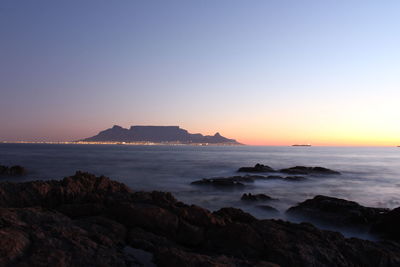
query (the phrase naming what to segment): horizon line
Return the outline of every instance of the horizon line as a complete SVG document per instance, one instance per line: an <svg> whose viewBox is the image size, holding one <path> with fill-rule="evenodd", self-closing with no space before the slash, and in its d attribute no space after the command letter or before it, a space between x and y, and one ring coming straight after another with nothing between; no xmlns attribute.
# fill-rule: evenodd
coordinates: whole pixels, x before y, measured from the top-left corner
<svg viewBox="0 0 400 267"><path fill-rule="evenodd" d="M132 142L128 142L120 141L122 142L110 141L95 142L85 141L30 141L22 140L14 141L0 140L0 144L80 144L85 145L83 144L92 145L90 144L103 145L121 144L132 145L136 145L134 144L141 145L147 143L155 145L159 144L160 145L196 145L207 144L210 146L254 146L277 147L293 147L295 150L304 146L295 146L292 144L281 144L277 145L271 144L249 144L241 143L238 145L234 145L219 143L214 144L212 143L195 143L163 142L141 141ZM400 145L360 145L352 144L348 145L341 144L337 145L314 145L306 146L308 150L313 147L400 147Z"/></svg>

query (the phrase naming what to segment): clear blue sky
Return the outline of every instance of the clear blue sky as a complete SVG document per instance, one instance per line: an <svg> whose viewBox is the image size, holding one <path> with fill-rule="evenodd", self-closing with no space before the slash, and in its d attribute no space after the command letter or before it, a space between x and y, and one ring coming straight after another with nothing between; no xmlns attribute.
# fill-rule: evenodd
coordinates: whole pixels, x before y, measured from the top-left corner
<svg viewBox="0 0 400 267"><path fill-rule="evenodd" d="M259 144L284 144L294 142L309 142L315 144L392 144L400 140L400 1L300 1L237 1L233 0L173 1L102 1L98 0L62 1L33 1L2 0L0 6L0 140L72 140L93 135L98 131L116 124L126 127L139 124L158 125L179 125L191 132L213 133L217 131L246 143Z"/></svg>

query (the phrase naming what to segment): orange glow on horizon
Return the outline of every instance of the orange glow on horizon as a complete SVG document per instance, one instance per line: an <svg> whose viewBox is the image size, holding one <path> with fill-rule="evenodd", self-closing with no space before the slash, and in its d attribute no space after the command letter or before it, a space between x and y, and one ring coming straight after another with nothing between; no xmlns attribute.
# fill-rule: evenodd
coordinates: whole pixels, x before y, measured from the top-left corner
<svg viewBox="0 0 400 267"><path fill-rule="evenodd" d="M222 135L231 138L235 139L239 142L248 145L275 146L290 146L294 144L310 144L313 146L383 146L394 147L400 145L400 138L395 131L387 133L377 130L373 131L372 129L360 130L352 129L342 130L338 129L334 130L320 130L319 132L315 129L309 131L302 129L287 129L283 130L275 129L274 131L270 130L260 129L257 131L232 131L221 132Z"/></svg>

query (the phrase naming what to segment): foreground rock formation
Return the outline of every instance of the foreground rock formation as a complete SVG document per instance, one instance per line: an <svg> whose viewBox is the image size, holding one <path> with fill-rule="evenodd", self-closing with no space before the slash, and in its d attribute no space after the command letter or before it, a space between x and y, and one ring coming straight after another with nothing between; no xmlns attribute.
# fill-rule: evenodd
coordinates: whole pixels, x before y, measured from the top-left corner
<svg viewBox="0 0 400 267"><path fill-rule="evenodd" d="M318 195L312 199L309 199L287 210L287 214L291 216L296 216L304 219L308 219L328 225L344 228L352 228L360 230L368 231L371 226L383 218L382 215L388 212L389 209L365 207L355 202L336 198Z"/></svg>
<svg viewBox="0 0 400 267"><path fill-rule="evenodd" d="M374 242L354 238L346 239L339 233L319 230L310 224L296 224L279 220L258 220L249 214L234 208L225 208L212 212L194 205L190 206L177 201L170 193L156 192L134 192L124 185L104 177L96 177L90 174L78 172L73 176L59 181L39 181L23 183L0 183L0 266L178 266L400 266L400 244L392 241Z"/></svg>

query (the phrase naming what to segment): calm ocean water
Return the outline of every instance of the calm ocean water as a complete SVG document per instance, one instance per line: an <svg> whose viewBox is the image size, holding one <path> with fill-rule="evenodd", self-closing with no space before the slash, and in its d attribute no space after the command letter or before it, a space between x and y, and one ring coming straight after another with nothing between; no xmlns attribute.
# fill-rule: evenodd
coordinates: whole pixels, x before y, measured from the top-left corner
<svg viewBox="0 0 400 267"><path fill-rule="evenodd" d="M77 170L87 171L99 175L105 175L129 185L133 190L159 190L172 192L179 200L189 204L196 204L214 210L229 206L241 208L260 218L268 218L273 215L256 207L256 204L245 204L239 199L243 193L264 193L280 200L263 203L275 207L282 212L296 203L320 194L353 200L367 206L392 208L400 206L400 148L352 147L271 147L251 146L223 147L189 146L136 146L114 145L71 145L39 144L0 144L0 165L21 165L27 168L29 172L28 176L9 178L3 176L0 180L24 181L42 179L59 179L73 174ZM252 166L256 163L262 163L277 169L299 165L327 167L342 172L341 176L331 176L311 177L305 181L292 182L282 181L257 181L242 189L228 190L221 190L190 185L192 181L203 178L237 175L236 170L242 166Z"/></svg>

